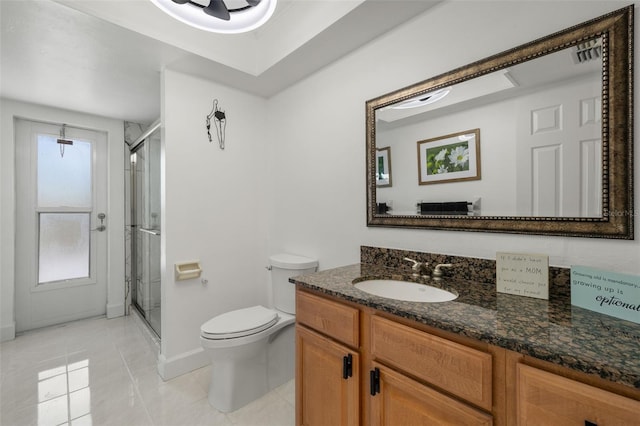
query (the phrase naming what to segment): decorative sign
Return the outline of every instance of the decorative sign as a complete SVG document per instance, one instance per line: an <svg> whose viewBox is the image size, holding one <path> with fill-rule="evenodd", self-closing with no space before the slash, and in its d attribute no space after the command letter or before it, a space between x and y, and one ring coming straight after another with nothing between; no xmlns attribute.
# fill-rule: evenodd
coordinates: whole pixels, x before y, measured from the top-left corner
<svg viewBox="0 0 640 426"><path fill-rule="evenodd" d="M640 276L628 275L581 266L571 266L571 301L573 305L636 323L640 323Z"/></svg>
<svg viewBox="0 0 640 426"><path fill-rule="evenodd" d="M498 252L496 255L496 262L497 290L498 292L524 296L548 300L548 278L549 274L548 261L548 256L544 255L521 253L504 253Z"/></svg>

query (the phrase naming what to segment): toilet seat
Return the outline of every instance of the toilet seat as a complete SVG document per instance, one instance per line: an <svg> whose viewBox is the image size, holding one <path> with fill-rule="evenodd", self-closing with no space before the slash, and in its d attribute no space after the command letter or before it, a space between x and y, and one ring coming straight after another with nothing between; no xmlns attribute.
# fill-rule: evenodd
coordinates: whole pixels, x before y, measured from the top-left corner
<svg viewBox="0 0 640 426"><path fill-rule="evenodd" d="M201 326L201 337L213 340L232 339L246 336L258 333L271 327L278 322L279 317L276 311L258 305L253 307L235 310L219 315L208 321Z"/></svg>

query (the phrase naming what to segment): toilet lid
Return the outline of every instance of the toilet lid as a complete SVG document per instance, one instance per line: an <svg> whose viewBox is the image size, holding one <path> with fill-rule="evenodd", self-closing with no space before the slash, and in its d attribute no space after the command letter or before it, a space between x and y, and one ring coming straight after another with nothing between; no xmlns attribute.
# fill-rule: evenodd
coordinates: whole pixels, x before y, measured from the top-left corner
<svg viewBox="0 0 640 426"><path fill-rule="evenodd" d="M276 311L260 306L253 306L253 307L235 310L217 316L205 323L201 327L201 332L204 337L211 339L225 339L245 336L257 333L274 325L278 320L278 315Z"/></svg>

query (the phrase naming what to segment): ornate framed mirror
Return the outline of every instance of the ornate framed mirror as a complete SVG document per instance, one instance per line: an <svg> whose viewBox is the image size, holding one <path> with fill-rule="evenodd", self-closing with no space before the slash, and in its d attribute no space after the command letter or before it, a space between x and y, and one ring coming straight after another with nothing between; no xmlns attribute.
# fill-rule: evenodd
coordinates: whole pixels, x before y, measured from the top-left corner
<svg viewBox="0 0 640 426"><path fill-rule="evenodd" d="M367 225L374 226L573 236L599 238L634 239L633 184L633 5L567 29L368 101L366 107ZM379 185L376 166L382 148L393 152L393 185ZM482 145L469 146L468 128L482 135ZM481 159L482 175L470 169L470 164ZM467 175L474 179L455 179Z"/></svg>

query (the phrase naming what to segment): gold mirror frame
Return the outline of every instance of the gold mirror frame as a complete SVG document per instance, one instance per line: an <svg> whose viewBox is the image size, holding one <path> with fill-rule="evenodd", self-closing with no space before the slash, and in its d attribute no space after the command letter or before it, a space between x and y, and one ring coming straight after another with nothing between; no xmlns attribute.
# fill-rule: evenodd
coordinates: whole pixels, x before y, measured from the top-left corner
<svg viewBox="0 0 640 426"><path fill-rule="evenodd" d="M633 182L633 6L629 6L564 30L385 95L366 101L367 226L391 227L548 235L619 239L634 239ZM603 66L602 79L602 212L602 217L445 216L395 216L377 213L375 172L376 142L375 114L376 110L407 99L525 62L578 44L597 37L602 37Z"/></svg>

